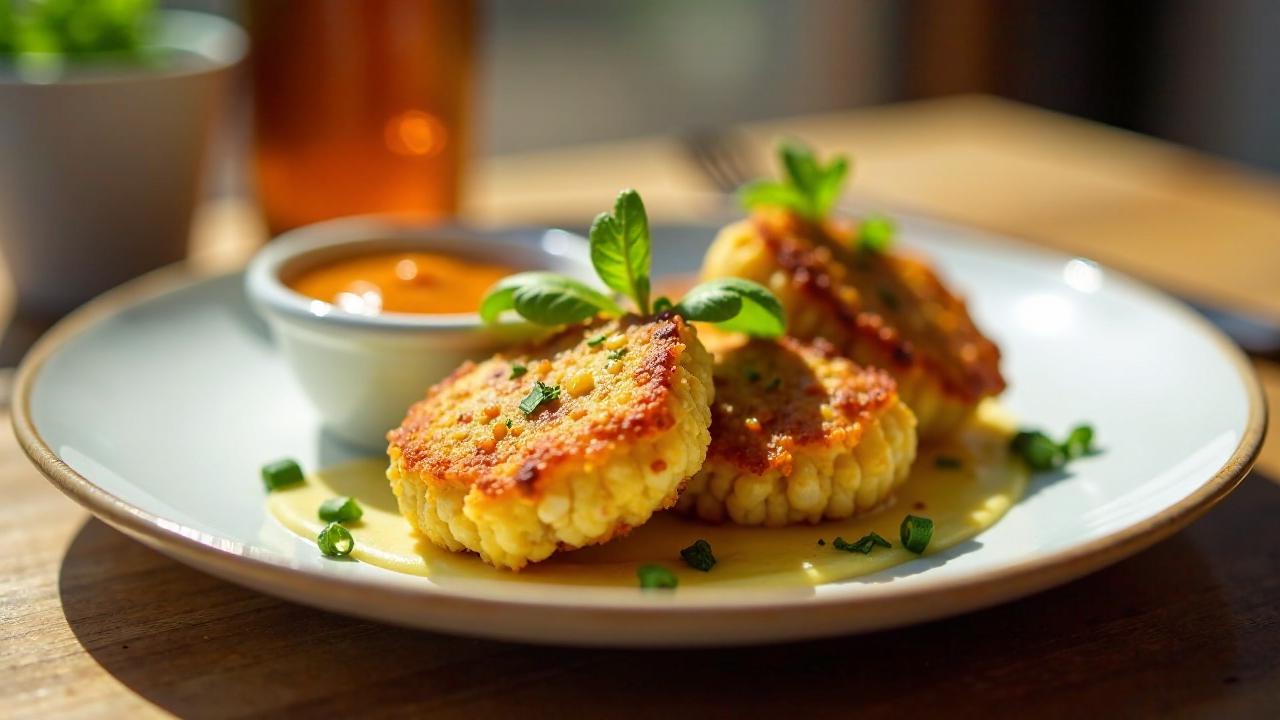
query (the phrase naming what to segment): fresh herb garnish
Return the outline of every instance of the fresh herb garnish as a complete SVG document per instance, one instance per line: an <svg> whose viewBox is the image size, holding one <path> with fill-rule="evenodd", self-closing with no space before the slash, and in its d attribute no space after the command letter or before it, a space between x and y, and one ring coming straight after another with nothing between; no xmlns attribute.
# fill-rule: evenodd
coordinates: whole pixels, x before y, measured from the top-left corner
<svg viewBox="0 0 1280 720"><path fill-rule="evenodd" d="M504 424L508 429L512 428L514 423L513 419L509 418L507 419L506 419Z"/></svg>
<svg viewBox="0 0 1280 720"><path fill-rule="evenodd" d="M934 524L931 519L910 515L906 515L900 526L900 538L904 547L912 552L919 554L924 552L930 542L933 532Z"/></svg>
<svg viewBox="0 0 1280 720"><path fill-rule="evenodd" d="M857 237L857 249L868 252L883 252L889 248L896 233L896 226L891 219L882 215L868 215L860 224Z"/></svg>
<svg viewBox="0 0 1280 720"><path fill-rule="evenodd" d="M270 492L303 482L304 478L303 473L297 462L291 459L281 459L261 467L261 477L268 492Z"/></svg>
<svg viewBox="0 0 1280 720"><path fill-rule="evenodd" d="M818 547L819 546L824 546L826 545L826 541L824 539L820 538L817 542Z"/></svg>
<svg viewBox="0 0 1280 720"><path fill-rule="evenodd" d="M511 364L510 373L508 379L516 379L521 377L527 373L527 367L521 364Z"/></svg>
<svg viewBox="0 0 1280 720"><path fill-rule="evenodd" d="M336 522L329 522L320 532L317 537L317 543L321 551L325 556L334 557L344 557L350 554L355 544L351 533L344 527Z"/></svg>
<svg viewBox="0 0 1280 720"><path fill-rule="evenodd" d="M659 588L666 589L672 589L677 587L678 581L674 573L665 567L657 564L646 564L636 569L640 588L651 589Z"/></svg>
<svg viewBox="0 0 1280 720"><path fill-rule="evenodd" d="M705 572L709 572L716 563L710 544L705 539L698 539L691 545L681 550L680 554L684 561L692 568Z"/></svg>
<svg viewBox="0 0 1280 720"><path fill-rule="evenodd" d="M838 537L833 541L833 546L836 550L840 550L848 552L857 552L863 554L869 554L874 547L878 545L887 548L892 548L891 544L881 536L874 532L872 532L852 543L845 541L842 537Z"/></svg>
<svg viewBox="0 0 1280 720"><path fill-rule="evenodd" d="M640 314L647 315L672 309L687 320L714 323L727 330L765 337L781 336L785 328L783 308L773 294L757 283L737 278L721 278L695 286L676 304L662 297L650 308L651 237L643 203L635 190L625 190L618 196L613 213L601 213L592 225L590 236L592 263L601 281L611 290L628 298ZM495 323L502 313L512 310L529 321L544 325L557 325L578 322L601 315L617 317L624 312L612 296L600 292L576 280L546 272L523 272L504 278L492 286L480 304L480 316L485 323Z"/></svg>
<svg viewBox="0 0 1280 720"><path fill-rule="evenodd" d="M1043 471L1061 468L1069 461L1083 456L1091 452L1094 432L1091 426L1082 424L1074 428L1063 443L1059 444L1039 430L1024 430L1017 433L1012 440L1010 446L1011 450L1023 459L1033 471Z"/></svg>
<svg viewBox="0 0 1280 720"><path fill-rule="evenodd" d="M549 386L538 380L525 398L521 400L518 407L526 417L530 416L543 404L557 400L560 396L561 390L559 386Z"/></svg>
<svg viewBox="0 0 1280 720"><path fill-rule="evenodd" d="M654 302L654 306L653 310L655 314L658 314L672 309L674 305L668 297L664 296L659 296Z"/></svg>
<svg viewBox="0 0 1280 720"><path fill-rule="evenodd" d="M935 459L934 463L936 468L941 469L954 470L961 469L963 465L962 461L956 457L938 455Z"/></svg>
<svg viewBox="0 0 1280 720"><path fill-rule="evenodd" d="M610 350L607 354L607 359L613 361L621 360L622 357L626 355L627 351L626 347Z"/></svg>
<svg viewBox="0 0 1280 720"><path fill-rule="evenodd" d="M740 199L746 207L772 206L785 208L811 220L819 220L826 216L838 196L850 168L846 156L838 155L828 164L822 165L809 148L795 141L788 141L779 146L785 179L781 182L762 180L745 185L740 192Z"/></svg>
<svg viewBox="0 0 1280 720"><path fill-rule="evenodd" d="M318 509L318 515L321 520L328 522L349 522L359 520L363 515L363 511L355 499L345 496L339 496L325 500Z"/></svg>
<svg viewBox="0 0 1280 720"><path fill-rule="evenodd" d="M591 347L598 347L606 341L608 337L608 333L602 333L588 340L587 341L587 345Z"/></svg>

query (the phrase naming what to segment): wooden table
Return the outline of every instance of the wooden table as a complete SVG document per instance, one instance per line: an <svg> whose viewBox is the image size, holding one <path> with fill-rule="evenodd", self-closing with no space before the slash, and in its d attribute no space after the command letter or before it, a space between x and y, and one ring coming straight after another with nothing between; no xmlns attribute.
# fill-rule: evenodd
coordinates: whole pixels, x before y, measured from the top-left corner
<svg viewBox="0 0 1280 720"><path fill-rule="evenodd" d="M47 484L7 435L0 437L0 489L9 511L0 532L0 715L21 717L108 716L348 715L375 707L389 715L650 716L657 707L667 714L711 717L807 713L867 717L951 713L1048 716L1276 716L1280 705L1280 484L1280 443L1269 443L1255 473L1237 492L1188 530L1111 569L1020 602L909 629L772 648L667 652L538 648L407 631L331 615L275 600L189 570L105 527ZM1280 183L1169 145L988 98L961 98L745 127L744 136L762 145L784 132L857 155L857 192L872 199L972 222L1101 260L1189 294L1280 316ZM585 221L625 185L640 188L657 219L677 219L697 211L707 183L671 137L486 160L471 177L471 216L486 221ZM240 264L262 235L247 206L235 201L209 205L197 227L197 264L219 267ZM1274 406L1280 394L1280 367L1259 366Z"/></svg>

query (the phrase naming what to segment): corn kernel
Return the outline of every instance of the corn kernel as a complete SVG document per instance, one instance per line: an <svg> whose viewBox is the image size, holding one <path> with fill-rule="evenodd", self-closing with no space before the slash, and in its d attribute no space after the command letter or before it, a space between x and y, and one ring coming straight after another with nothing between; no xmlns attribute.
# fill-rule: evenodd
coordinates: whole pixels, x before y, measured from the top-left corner
<svg viewBox="0 0 1280 720"><path fill-rule="evenodd" d="M466 439L469 433L466 429L456 429L452 434L453 439L460 441Z"/></svg>
<svg viewBox="0 0 1280 720"><path fill-rule="evenodd" d="M535 370L539 375L544 375L551 371L551 365L550 361L546 359L542 359L536 364Z"/></svg>
<svg viewBox="0 0 1280 720"><path fill-rule="evenodd" d="M484 414L487 420L491 420L497 417L501 412L500 408L496 405L488 405L484 410Z"/></svg>
<svg viewBox="0 0 1280 720"><path fill-rule="evenodd" d="M508 429L505 423L498 423L493 426L492 435L495 440L501 440L507 435Z"/></svg>
<svg viewBox="0 0 1280 720"><path fill-rule="evenodd" d="M760 421L754 417L749 417L744 421L744 425L753 432L760 432L762 427Z"/></svg>
<svg viewBox="0 0 1280 720"><path fill-rule="evenodd" d="M614 360L609 362L606 366L607 371L612 374L617 374L622 368L622 362L618 360Z"/></svg>
<svg viewBox="0 0 1280 720"><path fill-rule="evenodd" d="M580 407L576 407L568 413L572 419L580 419L586 415L586 410Z"/></svg>
<svg viewBox="0 0 1280 720"><path fill-rule="evenodd" d="M577 373L566 383L567 389L572 396L581 396L591 391L595 385L594 378L591 372L585 370Z"/></svg>
<svg viewBox="0 0 1280 720"><path fill-rule="evenodd" d="M625 347L627 344L627 337L623 334L618 334L611 337L605 341L604 345L607 349L616 350Z"/></svg>
<svg viewBox="0 0 1280 720"><path fill-rule="evenodd" d="M514 437L518 437L522 435L524 431L524 426L515 426L511 429L511 433Z"/></svg>
<svg viewBox="0 0 1280 720"><path fill-rule="evenodd" d="M828 420L832 420L834 417L834 411L832 407L828 404L823 403L820 407L820 413L823 419Z"/></svg>
<svg viewBox="0 0 1280 720"><path fill-rule="evenodd" d="M484 438L477 443L477 447L482 451L486 452L490 452L495 449L497 441L493 438Z"/></svg>

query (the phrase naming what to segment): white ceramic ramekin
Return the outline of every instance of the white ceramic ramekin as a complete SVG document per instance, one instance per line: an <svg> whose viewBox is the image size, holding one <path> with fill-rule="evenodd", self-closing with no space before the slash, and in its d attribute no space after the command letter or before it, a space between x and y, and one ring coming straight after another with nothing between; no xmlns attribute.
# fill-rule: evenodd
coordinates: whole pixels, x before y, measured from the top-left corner
<svg viewBox="0 0 1280 720"><path fill-rule="evenodd" d="M385 448L385 433L401 422L408 406L465 360L486 356L500 348L538 334L538 328L513 320L486 327L476 314L424 314L386 313L375 316L356 315L293 291L286 280L309 267L346 256L389 250L435 251L508 264L518 269L549 269L597 285L585 238L556 229L481 230L459 226L420 226L386 218L358 217L319 223L287 232L261 250L249 265L245 278L249 299L266 321L302 388L316 408L326 428L347 441L369 448Z"/></svg>

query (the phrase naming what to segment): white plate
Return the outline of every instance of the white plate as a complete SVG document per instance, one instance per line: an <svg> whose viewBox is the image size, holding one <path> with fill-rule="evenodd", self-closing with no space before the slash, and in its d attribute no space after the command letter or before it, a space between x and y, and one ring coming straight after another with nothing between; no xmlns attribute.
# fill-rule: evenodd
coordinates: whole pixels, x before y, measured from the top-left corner
<svg viewBox="0 0 1280 720"><path fill-rule="evenodd" d="M632 646L733 644L804 638L877 629L945 616L1015 598L1085 574L1140 550L1187 524L1235 487L1259 451L1266 412L1257 380L1240 352L1212 328L1178 303L1126 277L1086 262L1005 242L972 230L902 216L902 241L933 256L946 276L969 297L973 313L1005 351L1004 369L1012 384L1003 401L1024 421L1060 434L1079 419L1094 423L1103 453L1073 463L1061 478L1040 477L1001 522L968 543L875 575L807 590L734 591L688 588L661 594L625 589L477 582L442 585L358 563L325 561L312 544L287 532L267 514L257 471L264 460L291 455L313 469L346 459L346 451L319 432L315 417L243 297L239 275L193 282L170 273L141 280L99 299L55 328L25 360L18 379L13 417L19 441L56 485L110 524L173 557L226 579L292 600L346 613L448 632L552 643ZM655 274L696 270L714 225L662 229L655 241Z"/></svg>

